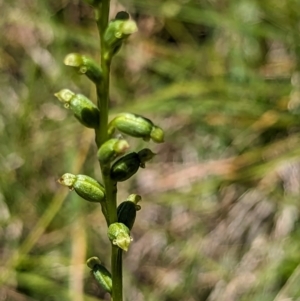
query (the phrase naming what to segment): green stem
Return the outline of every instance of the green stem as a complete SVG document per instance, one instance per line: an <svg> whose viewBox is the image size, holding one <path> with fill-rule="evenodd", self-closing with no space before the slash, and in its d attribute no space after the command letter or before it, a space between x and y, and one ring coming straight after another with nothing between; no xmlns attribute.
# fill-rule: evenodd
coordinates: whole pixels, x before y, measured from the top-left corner
<svg viewBox="0 0 300 301"><path fill-rule="evenodd" d="M103 0L96 11L97 17L97 24L100 36L101 60L101 66L103 74L102 81L96 86L97 92L97 101L100 112L100 123L99 127L96 131L96 143L99 148L108 138L107 130L108 130L109 95L110 73L110 67L111 61L107 57L107 50L104 41L104 34L107 27L109 18L110 0ZM106 195L107 211L108 215L107 219L109 224L117 222L117 190L116 183L113 182L110 177L110 164L100 164ZM122 291L123 293L122 282L122 251L116 246L112 245L111 263L113 288L112 291L112 297L113 301L123 301Z"/></svg>
<svg viewBox="0 0 300 301"><path fill-rule="evenodd" d="M103 0L101 5L98 9L97 14L98 15L97 24L100 36L101 58L101 66L103 75L101 83L96 87L97 89L98 107L100 111L100 121L99 128L96 132L96 141L98 148L108 139L108 133L107 135L108 125L109 99L110 69L110 60L105 59L105 55L107 52L106 46L104 42L104 36L108 23L109 10L110 0ZM117 222L117 217L116 208L117 204L116 199L116 195L117 191L115 183L110 179L110 164L104 164L100 166L101 168L103 180L106 192L106 197L108 217L109 224Z"/></svg>
<svg viewBox="0 0 300 301"><path fill-rule="evenodd" d="M102 82L97 86L97 98L98 107L100 111L100 122L98 131L96 131L96 143L99 148L107 139L108 112L109 110L109 94L110 72L110 61L105 60L105 53L107 52L104 41L104 34L108 24L109 12L110 4L110 0L103 0L97 10L97 25L100 37L101 61L101 66L103 74Z"/></svg>
<svg viewBox="0 0 300 301"><path fill-rule="evenodd" d="M112 297L113 301L121 301L123 300L122 293L123 295L122 278L122 251L119 247L112 245L112 256L111 260L112 278L113 288L112 293Z"/></svg>

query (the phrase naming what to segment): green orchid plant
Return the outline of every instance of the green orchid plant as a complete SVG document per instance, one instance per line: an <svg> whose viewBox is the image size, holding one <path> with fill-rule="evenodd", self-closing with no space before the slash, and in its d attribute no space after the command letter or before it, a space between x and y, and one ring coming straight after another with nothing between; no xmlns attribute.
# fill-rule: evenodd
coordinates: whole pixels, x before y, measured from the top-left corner
<svg viewBox="0 0 300 301"><path fill-rule="evenodd" d="M96 21L100 36L100 47L101 61L100 66L92 59L84 55L76 53L68 54L64 61L65 65L75 68L79 74L84 75L95 84L97 95L97 104L81 94L77 94L65 88L54 94L74 115L81 124L95 131L95 139L98 150L97 155L101 170L102 182L86 175L76 175L69 173L62 175L58 182L74 191L81 197L87 201L100 204L108 229L108 238L111 242L111 271L104 267L99 258L95 256L87 260L87 265L97 281L104 290L109 293L114 301L123 301L122 275L122 252L128 250L132 240L130 233L136 217L136 213L140 208L138 202L142 199L138 194L132 194L117 207L117 188L118 182L126 181L140 169L145 167L145 163L153 158L155 154L148 148L126 154L130 144L118 134L128 135L148 141L152 140L157 143L164 142L164 134L162 129L150 120L142 116L130 113L121 113L109 122L109 102L110 68L112 59L120 49L124 41L132 34L137 31L137 25L130 17L128 13L123 11L119 12L113 20L109 21L110 0L85 0L95 11Z"/></svg>

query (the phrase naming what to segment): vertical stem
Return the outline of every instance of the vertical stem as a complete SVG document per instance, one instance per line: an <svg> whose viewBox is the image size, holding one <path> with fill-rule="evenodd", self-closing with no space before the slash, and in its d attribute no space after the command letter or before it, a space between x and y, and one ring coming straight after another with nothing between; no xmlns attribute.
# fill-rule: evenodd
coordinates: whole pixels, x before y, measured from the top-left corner
<svg viewBox="0 0 300 301"><path fill-rule="evenodd" d="M109 95L110 73L110 66L111 62L106 55L108 51L104 42L104 36L108 23L109 18L110 0L103 0L96 11L97 17L97 24L100 37L101 61L101 66L103 75L101 83L96 85L97 93L97 101L100 112L100 123L99 127L96 131L96 141L98 148L108 139L107 128L108 130ZM100 166L101 170L106 193L106 197L108 217L109 224L117 222L117 190L116 183L113 182L110 177L110 164L102 164ZM122 293L123 295L122 280L122 251L116 246L112 245L111 263L112 277L112 282L113 286L112 291L112 297L113 301L123 301Z"/></svg>
<svg viewBox="0 0 300 301"><path fill-rule="evenodd" d="M105 54L107 51L104 41L104 36L108 23L110 3L110 0L103 0L99 6L97 10L97 25L100 37L101 61L101 66L103 74L102 82L97 86L97 99L98 107L100 110L100 122L98 131L96 131L96 140L98 147L102 145L107 139L108 112L109 110L109 94L110 72L110 61L105 60Z"/></svg>
<svg viewBox="0 0 300 301"><path fill-rule="evenodd" d="M100 111L100 121L99 128L96 132L96 141L98 148L108 139L107 129L108 129L109 96L110 72L110 65L111 61L106 58L107 51L106 46L104 42L104 36L108 23L109 12L110 4L110 0L103 0L98 8L97 15L98 16L97 23L98 28L100 37L101 59L101 67L103 76L100 84L96 86L97 90L97 99L98 107ZM117 217L116 208L117 204L116 199L116 195L117 191L115 183L110 179L110 164L104 164L100 166L102 174L104 184L106 192L106 196L107 206L109 224L117 222Z"/></svg>
<svg viewBox="0 0 300 301"><path fill-rule="evenodd" d="M112 267L112 280L113 286L112 297L113 301L121 301L123 300L122 293L123 295L122 278L122 251L119 247L112 245L112 263L111 261Z"/></svg>

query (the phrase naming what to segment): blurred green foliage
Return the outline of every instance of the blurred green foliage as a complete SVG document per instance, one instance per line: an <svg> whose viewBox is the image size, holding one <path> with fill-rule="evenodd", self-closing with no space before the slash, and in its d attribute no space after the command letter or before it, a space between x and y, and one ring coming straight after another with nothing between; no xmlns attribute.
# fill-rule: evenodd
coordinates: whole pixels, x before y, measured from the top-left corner
<svg viewBox="0 0 300 301"><path fill-rule="evenodd" d="M133 231L134 242L125 258L125 300L198 301L298 300L300 275L299 255L300 131L299 125L300 101L300 50L299 37L300 1L217 0L213 1L195 0L122 0L112 3L112 16L125 7L138 24L139 32L131 37L114 60L112 69L111 106L113 114L124 111L146 115L165 129L167 135L165 144L152 146L159 155L128 183L120 185L120 202L131 193L139 193L144 197ZM92 130L84 129L52 95L65 87L95 100L95 91L90 83L63 65L63 59L69 52L79 52L99 59L97 33L91 8L82 1L68 0L60 1L46 0L0 1L1 18L0 23L0 171L0 300L103 300L108 298L92 279L85 265L86 257L97 256L109 267L109 243L100 208L93 204L88 204L59 186L55 181L65 172L88 174L100 178ZM131 145L141 148L148 144L131 140Z"/></svg>

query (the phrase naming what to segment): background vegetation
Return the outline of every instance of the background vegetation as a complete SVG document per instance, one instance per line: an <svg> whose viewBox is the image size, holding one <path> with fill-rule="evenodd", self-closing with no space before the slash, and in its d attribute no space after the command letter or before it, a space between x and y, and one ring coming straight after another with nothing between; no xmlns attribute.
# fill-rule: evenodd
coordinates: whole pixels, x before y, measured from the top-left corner
<svg viewBox="0 0 300 301"><path fill-rule="evenodd" d="M126 7L138 23L139 30L117 56L113 64L111 96L112 112L131 111L149 116L166 130L166 144L151 146L159 155L128 183L120 185L119 201L124 200L129 193L141 193L143 199L133 232L134 242L125 258L125 300L170 301L217 301L300 300L300 233L299 229L300 157L300 50L299 37L300 1L254 0L131 0L112 3L112 15ZM96 255L109 266L105 221L98 206L86 202L55 183L59 176L66 172L87 174L99 178L99 168L96 162L93 131L84 128L58 103L52 94L63 88L68 88L95 99L95 92L89 82L63 66L62 60L69 52L79 52L98 58L98 39L91 8L80 0L0 0L0 140L0 300L19 301L103 300L108 298L90 276L85 265L86 258ZM132 146L143 147L142 142L130 141Z"/></svg>

